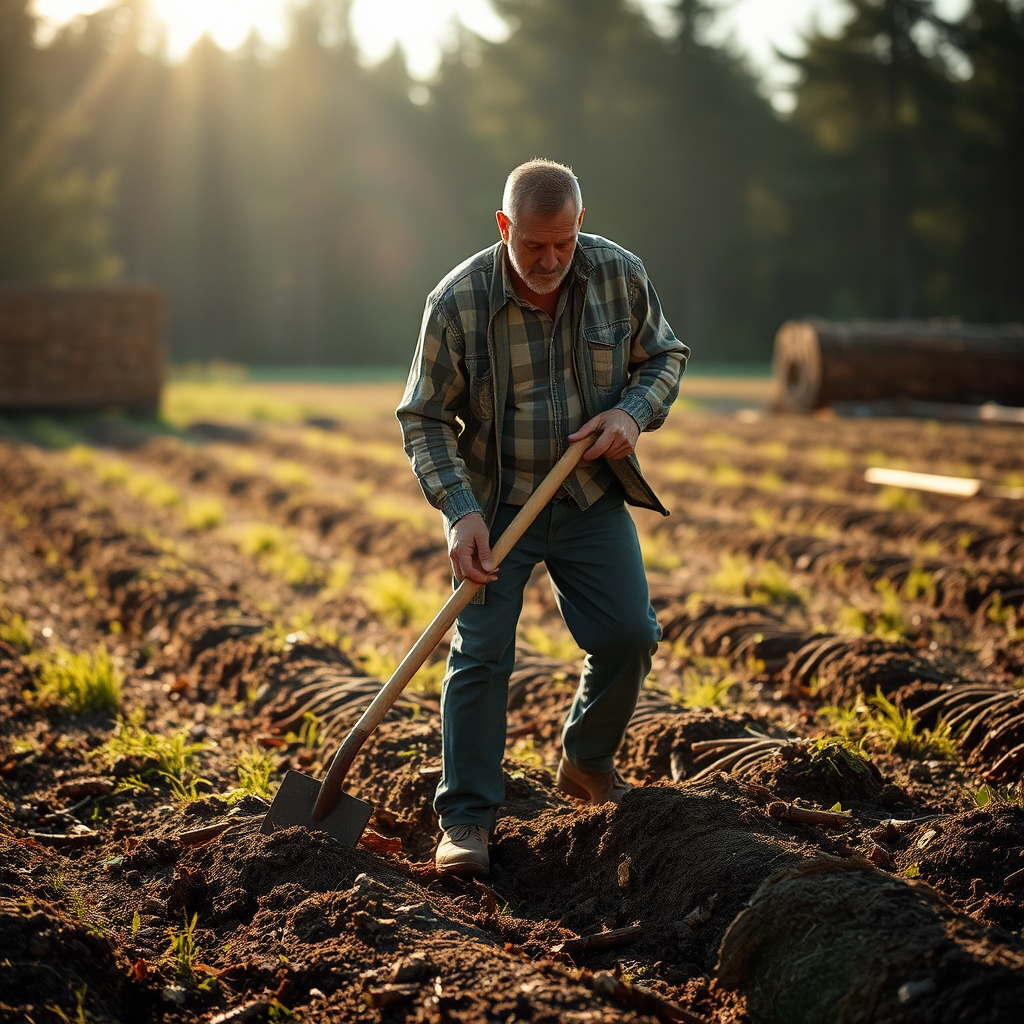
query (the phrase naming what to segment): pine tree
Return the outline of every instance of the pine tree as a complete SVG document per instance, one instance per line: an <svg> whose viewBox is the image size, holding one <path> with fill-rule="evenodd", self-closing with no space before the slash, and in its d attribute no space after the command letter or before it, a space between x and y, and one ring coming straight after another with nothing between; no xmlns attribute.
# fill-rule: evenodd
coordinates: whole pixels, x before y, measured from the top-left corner
<svg viewBox="0 0 1024 1024"><path fill-rule="evenodd" d="M72 105L56 106L48 100L48 53L37 50L33 42L35 19L26 0L0 0L0 281L58 285L100 283L115 279L121 271L121 262L111 249L108 213L115 196L116 173L111 169L92 175L69 161L69 148L85 126L83 116Z"/></svg>

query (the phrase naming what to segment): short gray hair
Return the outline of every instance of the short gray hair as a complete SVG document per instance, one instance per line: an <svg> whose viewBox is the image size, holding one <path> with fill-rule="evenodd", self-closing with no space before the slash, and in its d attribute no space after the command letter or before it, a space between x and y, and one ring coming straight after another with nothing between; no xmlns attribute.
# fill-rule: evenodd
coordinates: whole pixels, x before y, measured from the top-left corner
<svg viewBox="0 0 1024 1024"><path fill-rule="evenodd" d="M582 197L577 179L570 167L544 158L535 158L518 166L509 174L505 184L502 208L504 212L514 223L523 211L549 216L559 213L571 202L577 214L582 210Z"/></svg>

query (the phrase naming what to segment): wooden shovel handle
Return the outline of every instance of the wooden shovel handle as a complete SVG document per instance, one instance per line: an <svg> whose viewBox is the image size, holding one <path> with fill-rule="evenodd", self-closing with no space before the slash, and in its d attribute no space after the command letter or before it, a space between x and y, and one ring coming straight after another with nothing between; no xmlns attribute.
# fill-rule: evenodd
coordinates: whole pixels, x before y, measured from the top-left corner
<svg viewBox="0 0 1024 1024"><path fill-rule="evenodd" d="M336 806L345 780L356 755L390 709L398 697L483 584L464 579L432 621L354 726L338 750L322 783L312 815L314 821L322 820ZM492 548L492 559L496 568L504 559L579 462L585 452L597 438L592 434L571 444L520 510Z"/></svg>

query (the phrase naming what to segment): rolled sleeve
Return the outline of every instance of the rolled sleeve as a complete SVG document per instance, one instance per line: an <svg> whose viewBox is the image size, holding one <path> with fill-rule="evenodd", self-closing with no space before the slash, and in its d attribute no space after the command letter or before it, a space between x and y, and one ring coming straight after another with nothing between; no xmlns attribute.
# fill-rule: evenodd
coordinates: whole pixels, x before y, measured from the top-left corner
<svg viewBox="0 0 1024 1024"><path fill-rule="evenodd" d="M464 427L459 415L465 401L466 383L463 362L463 340L436 302L431 297L427 303L405 391L397 412L403 435L404 448L424 494L432 506L441 510L450 525L467 514L480 510L464 461L458 451L458 438Z"/></svg>

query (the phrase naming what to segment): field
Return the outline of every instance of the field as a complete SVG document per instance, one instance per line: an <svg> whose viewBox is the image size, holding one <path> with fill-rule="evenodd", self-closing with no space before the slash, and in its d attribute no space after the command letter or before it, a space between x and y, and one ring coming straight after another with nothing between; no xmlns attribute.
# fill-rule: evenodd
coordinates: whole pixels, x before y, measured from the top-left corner
<svg viewBox="0 0 1024 1024"><path fill-rule="evenodd" d="M637 453L672 517L636 514L664 639L619 760L636 789L617 807L583 808L553 789L559 731L582 659L558 616L542 571L529 586L509 704L506 792L486 883L438 879L431 862L437 833L430 803L439 770L439 696L444 643L359 755L346 787L376 809L356 849L301 829L260 836L261 817L287 768L321 776L338 743L447 596L449 579L440 518L423 500L402 450L393 411L401 385L240 385L178 382L169 388L162 420L9 418L0 422L0 1013L2 1021L439 1021L1000 1022L1019 1018L1024 984L1024 501L1007 496L1024 485L1024 430L1017 426L881 419L772 417L761 410L765 382L694 382L663 429L643 437ZM868 465L981 478L995 486L968 500L864 483ZM205 842L181 837L211 825Z"/></svg>

